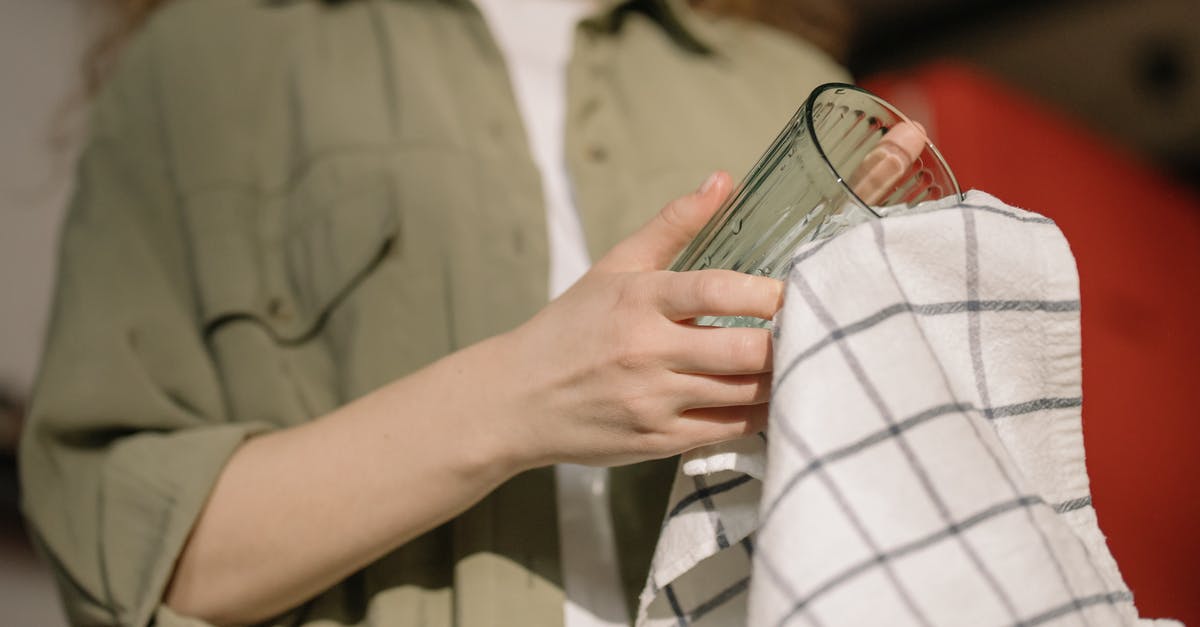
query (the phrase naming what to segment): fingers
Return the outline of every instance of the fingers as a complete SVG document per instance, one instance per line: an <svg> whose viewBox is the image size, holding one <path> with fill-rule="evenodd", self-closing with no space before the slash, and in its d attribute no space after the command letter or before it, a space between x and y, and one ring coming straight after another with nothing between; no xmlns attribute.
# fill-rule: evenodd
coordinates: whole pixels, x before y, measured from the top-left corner
<svg viewBox="0 0 1200 627"><path fill-rule="evenodd" d="M678 273L662 273L658 279L659 283L656 287L660 311L668 318L676 321L705 316L748 316L769 319L777 312L782 303L783 285L779 280L744 274L728 270L703 270Z"/></svg>
<svg viewBox="0 0 1200 627"><path fill-rule="evenodd" d="M677 334L673 334L675 353L666 356L667 365L676 372L702 374L727 375L760 374L771 371L773 366L773 355L771 334L767 329L701 327L680 325Z"/></svg>
<svg viewBox="0 0 1200 627"><path fill-rule="evenodd" d="M732 180L726 172L716 172L709 177L696 192L679 198L669 203L643 227L620 243L595 264L596 268L615 272L664 270L717 211L732 189Z"/></svg>
<svg viewBox="0 0 1200 627"><path fill-rule="evenodd" d="M768 420L768 404L763 403L749 406L707 408L691 410L683 414L677 427L680 438L688 443L685 450L756 434L766 429Z"/></svg>
<svg viewBox="0 0 1200 627"><path fill-rule="evenodd" d="M772 377L770 373L726 376L687 375L682 396L685 400L679 410L684 411L707 408L743 406L751 406L767 402L770 395Z"/></svg>

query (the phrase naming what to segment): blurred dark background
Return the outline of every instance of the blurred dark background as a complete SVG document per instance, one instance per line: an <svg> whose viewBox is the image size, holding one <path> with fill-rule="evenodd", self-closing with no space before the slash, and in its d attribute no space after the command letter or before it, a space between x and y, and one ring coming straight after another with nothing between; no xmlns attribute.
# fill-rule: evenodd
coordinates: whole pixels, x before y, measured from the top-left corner
<svg viewBox="0 0 1200 627"><path fill-rule="evenodd" d="M1030 210L1052 211L1079 258L1084 302L1085 420L1091 475L1101 522L1138 601L1148 616L1174 616L1200 625L1200 494L1193 485L1200 476L1193 461L1200 433L1192 424L1199 406L1200 340L1188 314L1200 305L1200 22L1200 0L792 0L772 2L693 0L694 5L743 5L747 13L805 35L840 57L858 79L928 125L965 186L980 186ZM50 141L62 128L64 108L78 92L81 54L93 34L96 0L0 0L0 197L0 609L0 624L63 625L46 569L35 559L17 513L15 442L34 374L51 288L56 230L70 186L71 143Z"/></svg>
<svg viewBox="0 0 1200 627"><path fill-rule="evenodd" d="M1200 625L1200 497L1197 447L1200 443L1200 327L1194 319L1200 298L1200 0L846 0L853 22L845 61L861 82L927 126L964 187L979 187L1012 204L1053 217L1066 237L1077 260L1082 305L1083 425L1094 512L1142 615Z"/></svg>
<svg viewBox="0 0 1200 627"><path fill-rule="evenodd" d="M954 59L969 62L1073 117L1100 134L1113 139L1153 161L1159 168L1200 189L1200 1L1186 0L846 0L857 16L857 26L848 54L848 64L857 77L919 66L934 59Z"/></svg>

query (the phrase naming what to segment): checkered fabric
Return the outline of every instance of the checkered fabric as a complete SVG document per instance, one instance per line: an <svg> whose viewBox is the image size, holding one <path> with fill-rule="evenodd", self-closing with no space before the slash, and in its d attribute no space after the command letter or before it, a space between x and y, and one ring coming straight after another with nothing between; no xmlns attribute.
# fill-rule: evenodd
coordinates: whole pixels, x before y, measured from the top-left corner
<svg viewBox="0 0 1200 627"><path fill-rule="evenodd" d="M775 374L768 434L693 452L682 463L640 608L638 626L1007 625L1125 625L1139 622L1135 608L1097 525L1089 494L1082 439L1078 285L1073 258L1061 233L1048 218L1010 207L982 192L970 192L963 203L939 202L914 213L863 224L799 251L788 279L785 306L776 321Z"/></svg>

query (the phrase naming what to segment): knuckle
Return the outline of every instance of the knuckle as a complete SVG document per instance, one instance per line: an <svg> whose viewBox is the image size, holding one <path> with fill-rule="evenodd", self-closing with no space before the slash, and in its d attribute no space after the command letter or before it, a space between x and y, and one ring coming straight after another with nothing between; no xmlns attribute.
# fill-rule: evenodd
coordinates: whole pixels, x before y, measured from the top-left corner
<svg viewBox="0 0 1200 627"><path fill-rule="evenodd" d="M660 413L659 409L648 394L639 392L627 395L623 400L623 406L630 417L636 430L643 433L652 433L657 431L658 420Z"/></svg>
<svg viewBox="0 0 1200 627"><path fill-rule="evenodd" d="M658 214L658 218L664 226L673 231L680 231L686 228L687 221L686 217L687 213L687 197L673 200L663 207Z"/></svg>
<svg viewBox="0 0 1200 627"><path fill-rule="evenodd" d="M613 308L618 311L623 310L627 310L636 308L642 300L642 295L640 287L636 281L626 279L617 281L614 290L614 297Z"/></svg>
<svg viewBox="0 0 1200 627"><path fill-rule="evenodd" d="M639 319L653 306L656 286L656 282L652 278L652 273L630 273L622 276L618 281L614 291L613 310L614 318L618 314L624 317L623 322L634 316Z"/></svg>
<svg viewBox="0 0 1200 627"><path fill-rule="evenodd" d="M638 438L634 446L636 454L642 457L649 458L660 458L669 456L675 454L679 448L671 436L662 432L656 431L647 433Z"/></svg>
<svg viewBox="0 0 1200 627"><path fill-rule="evenodd" d="M614 344L615 352L614 362L620 369L631 372L643 372L649 370L657 361L657 342L653 334L649 332L644 325L636 325L631 328L621 331L618 335Z"/></svg>
<svg viewBox="0 0 1200 627"><path fill-rule="evenodd" d="M652 319L632 318L616 323L622 326L614 333L612 345L615 352L615 363L623 369L630 371L647 372L664 363L664 361L673 351L667 331L659 321Z"/></svg>
<svg viewBox="0 0 1200 627"><path fill-rule="evenodd" d="M741 421L721 423L711 425L711 427L696 435L695 442L691 445L696 447L714 444L734 439L748 435L746 431L745 423Z"/></svg>
<svg viewBox="0 0 1200 627"><path fill-rule="evenodd" d="M641 353L632 349L625 349L619 351L615 358L615 364L620 370L636 373L648 369L649 365L649 360Z"/></svg>

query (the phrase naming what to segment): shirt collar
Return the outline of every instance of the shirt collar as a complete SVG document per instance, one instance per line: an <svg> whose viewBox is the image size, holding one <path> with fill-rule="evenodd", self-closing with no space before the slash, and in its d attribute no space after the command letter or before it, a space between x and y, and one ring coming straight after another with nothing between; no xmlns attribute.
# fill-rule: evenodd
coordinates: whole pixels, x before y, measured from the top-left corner
<svg viewBox="0 0 1200 627"><path fill-rule="evenodd" d="M584 26L609 34L617 32L628 15L637 12L648 16L661 26L671 37L675 43L692 52L703 54L714 53L714 48L709 43L710 38L705 36L705 26L701 17L696 14L686 0L598 0L599 10L592 16L583 21ZM451 4L466 5L473 5L473 0L442 0ZM328 3L337 3L344 0L323 0Z"/></svg>
<svg viewBox="0 0 1200 627"><path fill-rule="evenodd" d="M665 30L678 45L692 52L707 54L714 51L703 34L704 25L685 0L599 0L600 10L592 17L584 21L584 25L605 33L614 33L619 30L625 18L631 13L641 13L651 18Z"/></svg>
<svg viewBox="0 0 1200 627"><path fill-rule="evenodd" d="M600 8L595 15L583 22L602 32L612 33L618 31L624 18L631 12L642 12L658 22L678 44L694 52L707 54L713 51L703 35L704 26L686 0L597 0ZM473 4L472 0L448 0L453 4ZM322 0L328 4L339 4L345 0ZM277 2L287 2L290 0L267 0Z"/></svg>

